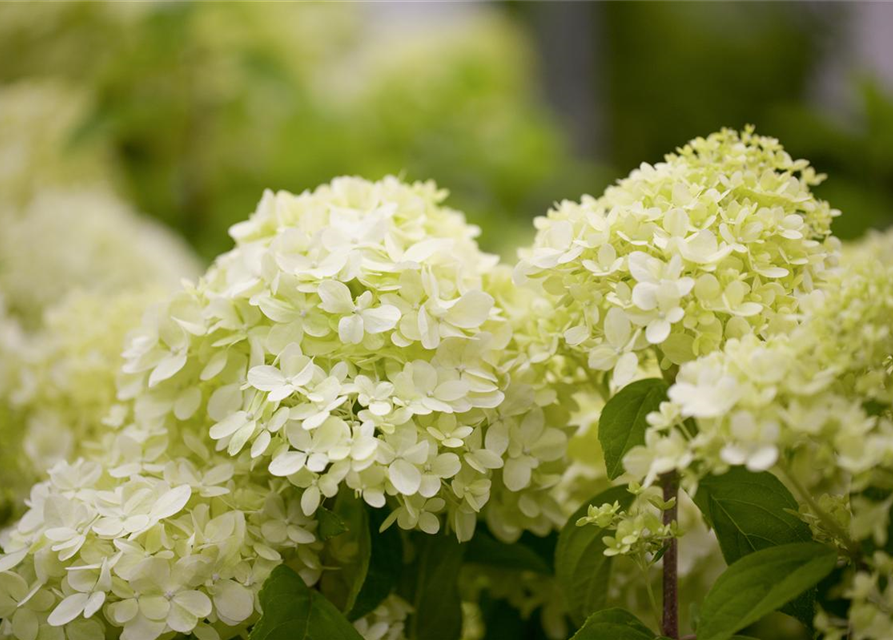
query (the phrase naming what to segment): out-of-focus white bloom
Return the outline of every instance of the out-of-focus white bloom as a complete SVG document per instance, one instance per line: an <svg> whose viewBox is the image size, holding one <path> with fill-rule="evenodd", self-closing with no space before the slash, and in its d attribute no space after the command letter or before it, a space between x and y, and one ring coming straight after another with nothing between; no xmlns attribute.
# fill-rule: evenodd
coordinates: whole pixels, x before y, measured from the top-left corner
<svg viewBox="0 0 893 640"><path fill-rule="evenodd" d="M893 636L893 619L890 614L893 603L893 559L886 553L879 551L866 559L862 567L857 570L848 570L845 581L840 585L840 593L850 601L846 619L840 619L824 611L819 611L815 621L817 630L822 633L822 637L831 640L842 640L847 637L856 640L875 640Z"/></svg>
<svg viewBox="0 0 893 640"><path fill-rule="evenodd" d="M0 288L4 293L9 312L18 317L27 328L39 326L43 311L72 292L83 291L107 294L132 291L148 286L163 286L170 290L184 277L193 277L198 270L196 261L183 242L156 224L142 218L106 190L91 188L73 190L48 187L6 221L0 239Z"/></svg>
<svg viewBox="0 0 893 640"><path fill-rule="evenodd" d="M533 279L557 298L554 312L568 351L587 357L589 369L613 372L614 385L621 388L634 377L637 363L645 353L655 353L661 366L677 365L713 351L730 339L752 334L762 337L794 326L800 298L812 291L819 276L836 261L836 241L830 234L830 221L837 212L812 195L809 188L822 180L804 160L793 161L775 139L757 136L749 128L741 133L728 130L695 140L654 166L644 164L598 198L586 196L578 203L565 201L536 222L538 233L533 248L523 251L514 276L519 284Z"/></svg>
<svg viewBox="0 0 893 640"><path fill-rule="evenodd" d="M355 622L354 626L365 640L405 640L405 620L412 611L412 607L398 596L392 594L387 597L375 610Z"/></svg>
<svg viewBox="0 0 893 640"><path fill-rule="evenodd" d="M0 422L0 435L15 464L2 465L3 488L28 487L58 460L81 454L96 432L104 428L102 421L116 401L115 382L122 363L121 354L127 333L138 326L146 306L167 296L181 277L193 277L197 272L197 262L183 245L170 234L137 215L111 195L101 190L68 190L48 188L29 203L3 218L4 233L0 234L0 293L5 301L3 314L16 329L5 330L0 350L4 371L0 376L0 405L5 416ZM17 503L24 497L18 489L9 498Z"/></svg>
<svg viewBox="0 0 893 640"><path fill-rule="evenodd" d="M303 490L302 506L307 516L343 485L361 494L369 505L381 507L389 497L399 526L436 532L444 516L461 540L470 537L478 514L500 511L494 531L507 538L517 537L524 528L551 529L558 513L547 493L562 469L567 443L567 419L558 397L559 378L549 373L542 353L533 361L526 355L546 332L527 321L534 294L515 294L504 269L496 269L496 258L480 252L474 240L477 229L467 224L462 215L441 205L446 194L432 183L404 184L392 177L375 183L343 177L310 193L266 193L252 218L232 228L237 248L221 257L195 287L187 287L149 320L127 350L124 370L134 381L124 387L168 426L183 420L204 420L218 450L240 459L249 459Z"/></svg>

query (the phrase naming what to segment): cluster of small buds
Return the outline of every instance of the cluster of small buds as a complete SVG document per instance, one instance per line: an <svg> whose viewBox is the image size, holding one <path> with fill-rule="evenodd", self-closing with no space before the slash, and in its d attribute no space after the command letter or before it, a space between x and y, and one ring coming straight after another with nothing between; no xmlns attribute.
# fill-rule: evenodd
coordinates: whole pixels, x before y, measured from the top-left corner
<svg viewBox="0 0 893 640"><path fill-rule="evenodd" d="M612 381L618 389L632 380L643 357L653 353L661 367L681 364L719 348L728 340L750 334L763 335L791 328L799 310L799 298L812 291L817 280L835 262L837 242L830 234L830 222L837 212L812 195L809 188L822 180L804 160L793 161L775 139L757 136L749 128L741 133L728 130L695 140L654 166L644 164L598 198L585 196L580 203L565 201L536 222L538 233L533 248L523 251L515 275L519 284L535 278L545 290L561 299L555 306L565 349L580 356L592 370L612 372Z"/></svg>
<svg viewBox="0 0 893 640"><path fill-rule="evenodd" d="M602 538L605 545L604 555L609 556L625 555L634 556L643 567L658 558L660 552L666 545L668 540L680 536L677 521L664 524L662 513L676 505L676 497L664 502L659 488L653 487L643 487L633 481L627 489L636 497L629 509L622 509L619 502L607 503L600 505L589 505L586 516L577 519L576 526L594 525L613 534Z"/></svg>
<svg viewBox="0 0 893 640"><path fill-rule="evenodd" d="M477 232L459 213L440 205L446 194L431 183L404 184L392 177L376 183L343 177L312 192L266 194L251 219L232 228L237 248L221 257L195 287L187 287L148 321L126 352L124 390L149 405L167 425L182 421L206 422L208 435L231 457L263 463L271 476L286 478L303 491L302 504L306 516L346 484L374 508L392 500L393 517L401 527L437 532L444 515L461 540L471 537L479 512L505 494L523 502L517 518L505 508L504 537L517 536L531 518L550 526L547 490L560 474L567 445L567 418L554 388L520 352L530 347L484 284L497 259L479 251L473 239Z"/></svg>
<svg viewBox="0 0 893 640"><path fill-rule="evenodd" d="M683 366L660 411L650 414L645 446L633 448L623 462L632 475L649 481L672 468L682 471L692 483L704 473L719 473L731 466L743 465L754 471L770 469L780 460L806 474L805 482L809 487L846 481L856 489L869 485L877 470L893 465L893 416L887 408L893 400L890 361L893 345L889 322L893 307L893 263L890 259L893 233L873 238L843 256L841 267L808 299L800 325L790 333L761 340L752 334L729 342L722 349ZM698 429L687 429L682 420L694 418Z"/></svg>

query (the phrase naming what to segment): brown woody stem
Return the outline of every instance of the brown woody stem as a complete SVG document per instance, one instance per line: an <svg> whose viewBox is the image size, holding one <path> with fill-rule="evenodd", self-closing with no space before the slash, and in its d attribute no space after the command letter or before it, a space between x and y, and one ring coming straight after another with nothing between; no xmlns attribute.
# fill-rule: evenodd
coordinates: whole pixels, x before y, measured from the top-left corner
<svg viewBox="0 0 893 640"><path fill-rule="evenodd" d="M678 540L674 537L669 540L665 553L662 558L663 566L663 605L662 632L667 638L679 639L678 620ZM677 519L677 508L676 501L678 490L678 474L674 471L661 475L661 485L663 489L663 499L666 503L673 499L673 506L663 512L663 522L666 526Z"/></svg>

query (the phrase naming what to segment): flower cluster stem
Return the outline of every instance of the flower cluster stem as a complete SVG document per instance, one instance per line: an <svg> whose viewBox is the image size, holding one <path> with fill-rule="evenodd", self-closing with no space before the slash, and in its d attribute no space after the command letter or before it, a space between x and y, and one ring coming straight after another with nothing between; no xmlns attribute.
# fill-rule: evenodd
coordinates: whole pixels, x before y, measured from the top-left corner
<svg viewBox="0 0 893 640"><path fill-rule="evenodd" d="M662 558L663 566L663 603L662 632L664 636L674 639L679 639L678 620L678 540L674 537L668 541L667 549ZM673 506L663 512L663 522L666 526L677 519L677 509L676 501L678 490L678 474L674 471L661 475L661 482L664 502L673 501Z"/></svg>

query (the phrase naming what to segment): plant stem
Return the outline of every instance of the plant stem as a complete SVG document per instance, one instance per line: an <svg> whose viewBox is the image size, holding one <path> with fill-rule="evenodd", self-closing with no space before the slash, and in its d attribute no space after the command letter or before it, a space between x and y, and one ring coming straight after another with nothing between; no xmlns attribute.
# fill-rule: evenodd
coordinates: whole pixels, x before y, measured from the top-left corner
<svg viewBox="0 0 893 640"><path fill-rule="evenodd" d="M654 594L651 583L651 577L649 573L649 568L646 563L640 562L639 566L642 572L647 593L655 620L659 627L661 624L661 611Z"/></svg>
<svg viewBox="0 0 893 640"><path fill-rule="evenodd" d="M678 540L674 537L669 540L667 549L662 558L663 566L663 608L662 633L669 638L679 639L678 622ZM673 506L663 512L663 522L666 526L677 519L677 506L676 501L678 490L678 474L673 471L660 476L663 492L663 498L665 502L674 501Z"/></svg>

